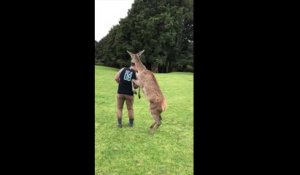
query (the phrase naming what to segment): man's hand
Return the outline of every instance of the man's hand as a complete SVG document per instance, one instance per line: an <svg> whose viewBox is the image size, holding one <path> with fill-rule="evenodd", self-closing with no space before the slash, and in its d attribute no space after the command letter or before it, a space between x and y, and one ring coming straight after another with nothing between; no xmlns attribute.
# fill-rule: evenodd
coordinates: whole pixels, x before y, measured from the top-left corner
<svg viewBox="0 0 300 175"><path fill-rule="evenodd" d="M124 68L121 69L116 73L115 78L114 78L117 83L121 82L120 81L120 75L122 71Z"/></svg>

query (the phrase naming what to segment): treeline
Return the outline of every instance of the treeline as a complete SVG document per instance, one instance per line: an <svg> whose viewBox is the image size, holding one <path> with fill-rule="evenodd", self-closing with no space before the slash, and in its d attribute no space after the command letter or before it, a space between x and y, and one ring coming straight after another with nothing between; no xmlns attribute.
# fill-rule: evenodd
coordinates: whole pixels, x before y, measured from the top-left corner
<svg viewBox="0 0 300 175"><path fill-rule="evenodd" d="M193 0L135 0L131 8L128 12L128 16L120 21L118 25L112 27L108 35L103 38L99 42L95 41L95 63L118 68L129 65L130 61L130 57L126 51L137 52L143 50L145 50L142 57L142 61L148 69L157 72L185 71L189 71L193 72L194 65L193 60Z"/></svg>

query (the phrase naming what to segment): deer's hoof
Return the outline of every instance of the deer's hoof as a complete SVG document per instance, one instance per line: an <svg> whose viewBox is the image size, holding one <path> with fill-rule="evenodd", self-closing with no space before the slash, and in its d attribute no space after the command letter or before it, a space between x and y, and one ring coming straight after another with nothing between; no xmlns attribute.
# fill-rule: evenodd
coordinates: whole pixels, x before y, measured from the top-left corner
<svg viewBox="0 0 300 175"><path fill-rule="evenodd" d="M149 129L148 133L149 131L149 134L153 135L155 132L155 130L153 129Z"/></svg>

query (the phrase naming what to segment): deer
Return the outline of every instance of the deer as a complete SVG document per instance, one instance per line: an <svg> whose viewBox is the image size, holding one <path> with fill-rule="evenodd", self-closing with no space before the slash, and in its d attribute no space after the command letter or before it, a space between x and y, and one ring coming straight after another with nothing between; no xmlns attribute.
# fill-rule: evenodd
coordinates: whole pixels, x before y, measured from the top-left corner
<svg viewBox="0 0 300 175"><path fill-rule="evenodd" d="M134 63L136 71L137 79L137 80L132 79L132 89L135 94L136 94L136 92L135 88L137 85L139 89L138 92L138 96L140 99L140 89L142 89L142 91L149 103L149 109L152 116L154 120L154 123L149 127L152 131L157 129L161 124L162 116L161 118L161 113L165 111L167 107L167 104L166 99L162 93L160 89L160 87L153 73L145 67L140 58L144 50L141 51L135 54L130 52L127 49L127 53L130 55L131 59L131 63ZM134 87L135 84L136 86Z"/></svg>

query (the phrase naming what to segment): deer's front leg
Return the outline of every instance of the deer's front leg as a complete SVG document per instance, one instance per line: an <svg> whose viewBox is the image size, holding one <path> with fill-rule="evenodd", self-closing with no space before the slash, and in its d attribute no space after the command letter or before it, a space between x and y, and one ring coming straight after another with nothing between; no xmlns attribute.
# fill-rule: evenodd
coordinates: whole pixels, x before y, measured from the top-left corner
<svg viewBox="0 0 300 175"><path fill-rule="evenodd" d="M141 86L141 82L138 80L132 80L132 86L134 83L137 87L138 85L139 91L138 89L138 94L139 100L141 98L140 91ZM134 93L137 94L136 91L137 90L133 90ZM134 89L134 86L133 87Z"/></svg>
<svg viewBox="0 0 300 175"><path fill-rule="evenodd" d="M133 82L134 80L131 81L132 85L132 90L134 94L138 94L137 93L134 87L135 87L135 83Z"/></svg>
<svg viewBox="0 0 300 175"><path fill-rule="evenodd" d="M133 79L132 82L139 87L141 87L141 83L140 80L137 80Z"/></svg>
<svg viewBox="0 0 300 175"><path fill-rule="evenodd" d="M141 97L140 92L140 88L139 86L138 95L139 100Z"/></svg>

